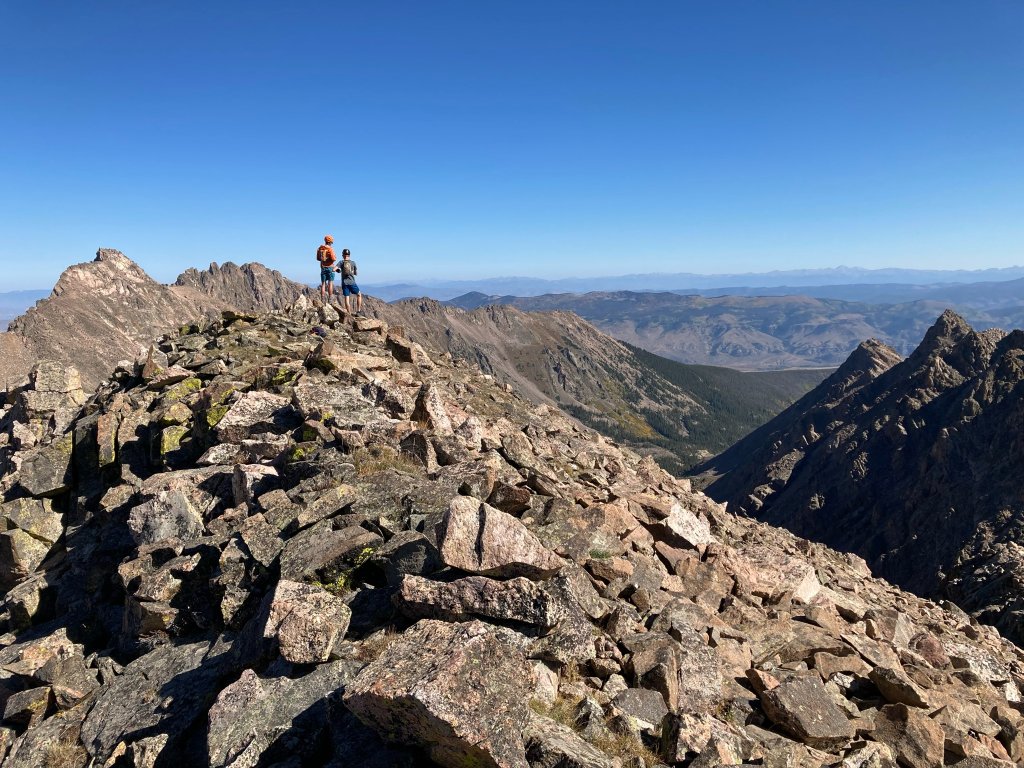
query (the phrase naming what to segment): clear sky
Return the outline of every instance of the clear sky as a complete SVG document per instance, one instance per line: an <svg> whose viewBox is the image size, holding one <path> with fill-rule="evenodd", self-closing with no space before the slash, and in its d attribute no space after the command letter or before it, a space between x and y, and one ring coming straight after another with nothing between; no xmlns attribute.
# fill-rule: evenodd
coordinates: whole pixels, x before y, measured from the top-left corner
<svg viewBox="0 0 1024 768"><path fill-rule="evenodd" d="M1024 3L1019 0L771 0L517 2L190 2L183 0L0 3L3 61L0 92L0 290L51 286L65 265L90 259L98 246L118 248L165 282L187 266L254 259L310 282L316 280L314 249L325 232L352 250L364 281L521 275L553 277L665 271L734 272L847 265L958 268L1024 264Z"/></svg>

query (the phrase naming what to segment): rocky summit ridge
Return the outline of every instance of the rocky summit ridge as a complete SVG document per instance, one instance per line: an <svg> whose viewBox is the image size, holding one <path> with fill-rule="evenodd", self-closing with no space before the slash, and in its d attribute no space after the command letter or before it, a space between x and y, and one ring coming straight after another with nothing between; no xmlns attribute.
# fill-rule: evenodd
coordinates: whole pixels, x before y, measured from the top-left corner
<svg viewBox="0 0 1024 768"><path fill-rule="evenodd" d="M179 277L175 285L167 286L154 280L119 250L100 248L94 261L73 265L62 273L50 296L10 323L7 333L0 333L0 388L22 385L36 360L54 360L76 367L88 392L106 379L119 361L132 360L157 336L174 328L176 323L186 323L229 308L242 311L270 311L288 306L309 289L259 264L213 264L207 271L188 270Z"/></svg>
<svg viewBox="0 0 1024 768"><path fill-rule="evenodd" d="M512 768L638 768L654 766L1008 766L1024 758L1024 653L958 609L917 598L871 577L863 561L726 511L689 485L551 408L533 405L472 366L427 353L400 329L366 317L346 322L301 298L288 310L259 316L234 312L166 335L87 398L75 371L44 362L2 412L0 667L0 751L4 766L473 766Z"/></svg>
<svg viewBox="0 0 1024 768"><path fill-rule="evenodd" d="M1019 544L1024 533L1024 496L1021 491L1020 464L1024 454L1024 331L974 331L959 315L947 310L928 331L920 345L905 360L884 345L866 342L835 374L794 405L705 466L719 477L706 489L710 495L742 511L805 536L863 556L877 574L918 593L949 598L1021 643L1024 639L1024 563Z"/></svg>

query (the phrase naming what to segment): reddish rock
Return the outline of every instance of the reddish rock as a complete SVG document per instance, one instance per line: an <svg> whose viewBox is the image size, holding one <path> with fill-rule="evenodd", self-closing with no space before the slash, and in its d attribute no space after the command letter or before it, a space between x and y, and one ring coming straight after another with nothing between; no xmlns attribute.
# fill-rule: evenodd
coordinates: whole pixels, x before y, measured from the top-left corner
<svg viewBox="0 0 1024 768"><path fill-rule="evenodd" d="M477 621L460 625L423 619L400 637L346 687L344 701L349 710L388 740L423 747L437 764L453 768L469 765L491 768L528 768L522 734L530 718L529 702L535 683L532 669L524 655L491 627Z"/></svg>
<svg viewBox="0 0 1024 768"><path fill-rule="evenodd" d="M525 576L529 578L544 578L553 575L566 563L545 547L519 520L472 497L458 496L451 500L448 510L437 527L438 550L445 564L464 571L502 578Z"/></svg>

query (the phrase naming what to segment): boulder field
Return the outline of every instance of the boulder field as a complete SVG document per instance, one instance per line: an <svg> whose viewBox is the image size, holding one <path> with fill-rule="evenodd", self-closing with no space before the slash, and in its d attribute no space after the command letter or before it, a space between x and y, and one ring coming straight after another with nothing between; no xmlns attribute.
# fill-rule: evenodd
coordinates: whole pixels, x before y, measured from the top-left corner
<svg viewBox="0 0 1024 768"><path fill-rule="evenodd" d="M872 577L864 561L728 512L689 485L548 406L535 406L470 365L428 354L399 329L369 318L348 319L301 298L287 310L261 315L234 312L161 338L139 360L121 362L112 378L87 399L75 370L41 362L25 387L8 393L0 418L0 587L0 752L4 766L286 766L584 768L675 766L867 767L1010 766L1024 759L1024 657L1019 649L953 606L916 598Z"/></svg>

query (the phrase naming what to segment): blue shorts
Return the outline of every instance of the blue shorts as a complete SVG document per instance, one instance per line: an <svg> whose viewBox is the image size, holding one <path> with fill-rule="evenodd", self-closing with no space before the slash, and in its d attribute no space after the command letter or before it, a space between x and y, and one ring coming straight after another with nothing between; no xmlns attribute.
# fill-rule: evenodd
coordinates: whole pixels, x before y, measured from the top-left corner
<svg viewBox="0 0 1024 768"><path fill-rule="evenodd" d="M347 283L343 279L342 286L343 296L355 295L359 295L360 291L358 286L355 282Z"/></svg>
<svg viewBox="0 0 1024 768"><path fill-rule="evenodd" d="M334 267L322 267L320 275L321 283L325 283L329 282L333 283L335 279L335 272Z"/></svg>

